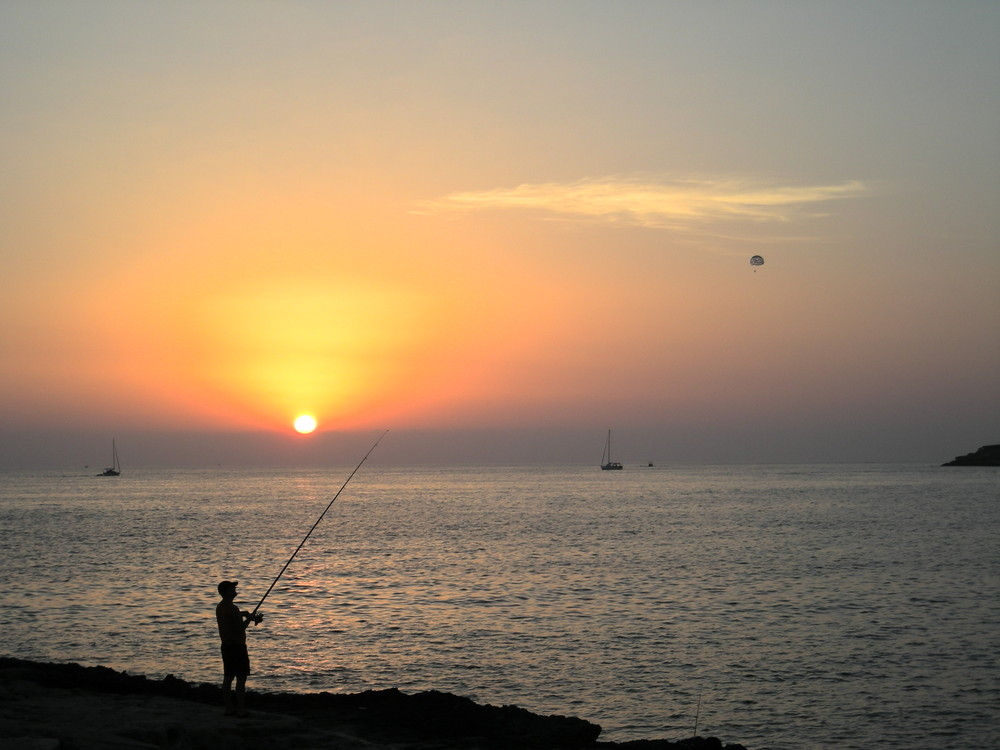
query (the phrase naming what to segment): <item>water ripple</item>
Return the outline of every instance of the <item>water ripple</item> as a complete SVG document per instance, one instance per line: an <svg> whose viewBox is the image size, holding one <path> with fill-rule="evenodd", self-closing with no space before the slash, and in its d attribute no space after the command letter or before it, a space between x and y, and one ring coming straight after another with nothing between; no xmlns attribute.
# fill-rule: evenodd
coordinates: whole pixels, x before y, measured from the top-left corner
<svg viewBox="0 0 1000 750"><path fill-rule="evenodd" d="M637 469L611 478L588 468L405 470L371 468L357 478L267 598L265 625L250 630L255 687L274 690L440 689L496 704L514 703L541 713L573 713L604 725L607 740L688 736L698 713L699 731L758 748L934 748L996 745L1000 723L999 560L995 543L1000 526L998 472L957 472L916 466ZM137 472L118 481L60 474L0 475L0 557L10 585L0 593L0 627L9 653L32 659L72 660L146 673L215 681L219 666L214 616L215 581L238 577L245 606L252 607L345 477L346 471L266 472Z"/></svg>

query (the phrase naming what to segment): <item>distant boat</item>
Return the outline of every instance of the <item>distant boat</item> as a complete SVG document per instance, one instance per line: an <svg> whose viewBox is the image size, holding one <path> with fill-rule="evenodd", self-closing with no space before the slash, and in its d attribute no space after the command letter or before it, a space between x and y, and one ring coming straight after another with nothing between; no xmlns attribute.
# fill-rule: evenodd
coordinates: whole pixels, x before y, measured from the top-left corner
<svg viewBox="0 0 1000 750"><path fill-rule="evenodd" d="M619 462L613 461L611 451L611 430L609 429L606 443L602 457L601 468L603 470L623 470L623 465Z"/></svg>
<svg viewBox="0 0 1000 750"><path fill-rule="evenodd" d="M121 471L115 442L113 438L113 456L112 467L106 468L102 473L96 476L120 476Z"/></svg>

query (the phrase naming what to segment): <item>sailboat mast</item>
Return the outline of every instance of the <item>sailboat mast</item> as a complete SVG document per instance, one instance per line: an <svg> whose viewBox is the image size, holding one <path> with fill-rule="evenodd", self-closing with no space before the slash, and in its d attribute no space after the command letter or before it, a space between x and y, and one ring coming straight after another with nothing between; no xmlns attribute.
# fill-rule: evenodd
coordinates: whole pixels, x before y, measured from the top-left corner
<svg viewBox="0 0 1000 750"><path fill-rule="evenodd" d="M601 468L604 470L619 470L623 468L621 463L614 461L612 457L611 435L611 431L609 428L606 442L604 455L602 457L602 461Z"/></svg>

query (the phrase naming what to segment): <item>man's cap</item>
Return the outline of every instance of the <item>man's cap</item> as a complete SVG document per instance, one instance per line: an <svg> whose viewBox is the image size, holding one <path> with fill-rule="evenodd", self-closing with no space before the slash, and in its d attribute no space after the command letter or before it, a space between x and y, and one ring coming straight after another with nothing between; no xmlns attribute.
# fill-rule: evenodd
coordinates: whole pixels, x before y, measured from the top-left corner
<svg viewBox="0 0 1000 750"><path fill-rule="evenodd" d="M218 584L218 591L220 595L223 595L225 591L236 588L239 582L233 581L224 580Z"/></svg>

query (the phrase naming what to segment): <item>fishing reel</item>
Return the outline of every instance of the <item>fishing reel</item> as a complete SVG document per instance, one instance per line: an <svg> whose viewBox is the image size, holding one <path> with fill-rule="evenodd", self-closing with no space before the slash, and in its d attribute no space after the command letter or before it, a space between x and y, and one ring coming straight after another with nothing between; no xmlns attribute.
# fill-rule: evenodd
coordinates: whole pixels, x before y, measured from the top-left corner
<svg viewBox="0 0 1000 750"><path fill-rule="evenodd" d="M249 618L256 625L261 623L264 617L263 613L259 612L255 612L250 615Z"/></svg>

